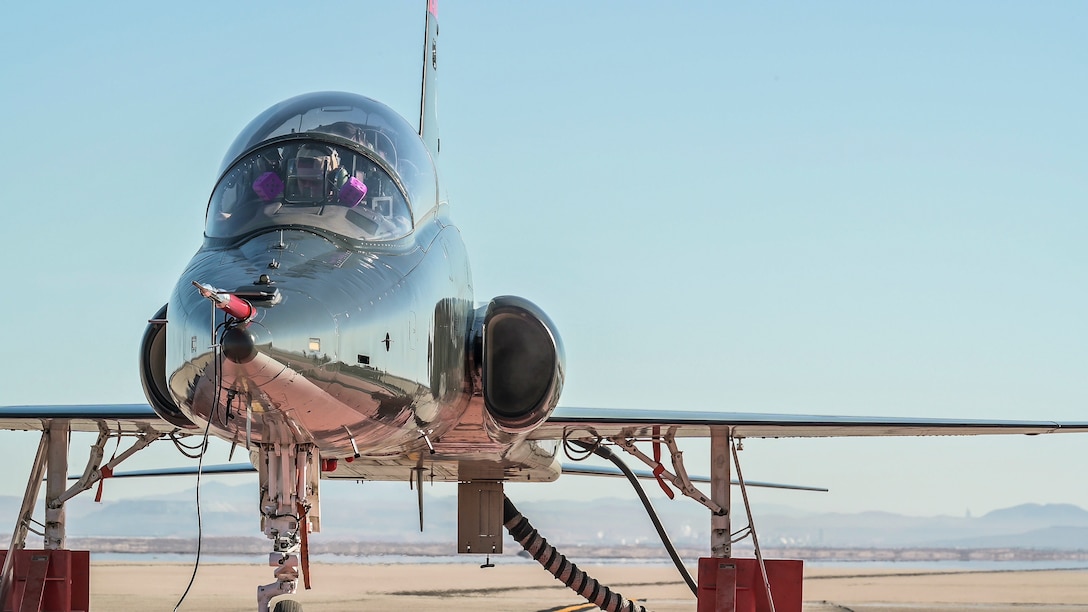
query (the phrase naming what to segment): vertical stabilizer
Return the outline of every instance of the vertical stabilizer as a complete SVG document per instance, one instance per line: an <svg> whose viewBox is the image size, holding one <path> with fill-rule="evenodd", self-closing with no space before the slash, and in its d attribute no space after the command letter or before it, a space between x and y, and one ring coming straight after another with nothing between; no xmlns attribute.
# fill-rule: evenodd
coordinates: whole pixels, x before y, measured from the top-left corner
<svg viewBox="0 0 1088 612"><path fill-rule="evenodd" d="M436 88L438 27L437 14L437 0L427 0L426 27L423 60L423 72L419 132L433 159L437 162L439 150L439 137L437 113L437 95Z"/></svg>

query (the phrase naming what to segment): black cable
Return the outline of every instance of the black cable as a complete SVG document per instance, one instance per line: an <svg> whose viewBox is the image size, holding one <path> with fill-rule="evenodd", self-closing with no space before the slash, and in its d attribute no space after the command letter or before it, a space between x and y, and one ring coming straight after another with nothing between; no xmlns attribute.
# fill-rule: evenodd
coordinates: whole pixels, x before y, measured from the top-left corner
<svg viewBox="0 0 1088 612"><path fill-rule="evenodd" d="M580 569L546 541L524 516L520 514L509 498L504 496L504 525L511 536L545 568L552 575L588 601L606 612L647 612L645 608L627 599L603 585Z"/></svg>
<svg viewBox="0 0 1088 612"><path fill-rule="evenodd" d="M204 444L201 443L190 446L181 441L182 440L177 437L176 430L168 434L178 451L184 456L190 459L199 459ZM187 451L197 451L191 453Z"/></svg>
<svg viewBox="0 0 1088 612"><path fill-rule="evenodd" d="M593 454L593 450L601 444L600 437L591 445L578 441L579 448L577 450L574 446L575 440L569 439L565 431L562 442L564 453L569 460L577 462L583 461Z"/></svg>
<svg viewBox="0 0 1088 612"><path fill-rule="evenodd" d="M203 460L208 448L211 423L218 408L222 390L222 356L218 347L221 343L223 328L228 325L224 322L216 327L215 333L219 335L213 362L213 372L212 381L216 388L215 398L209 414L198 456L198 467L196 477L196 510L198 525L197 549L192 574L185 590L172 611L177 612L193 586L199 568L202 549L202 518L200 494ZM175 439L175 444L184 455L192 457L182 450L182 445ZM185 448L199 448L195 446L189 447Z"/></svg>
<svg viewBox="0 0 1088 612"><path fill-rule="evenodd" d="M196 512L198 523L198 534L196 554L193 570L187 586L185 590L179 599L173 610L177 612L187 596L195 581L199 566L201 557L202 545L202 518L200 494L203 458L206 452L211 420L209 420L204 433L204 447L199 455L198 467L196 481Z"/></svg>
<svg viewBox="0 0 1088 612"><path fill-rule="evenodd" d="M638 479L622 460L603 445L597 444L592 445L578 440L569 441L601 457L609 460L621 470L629 480L639 496L663 544L681 575L689 587L693 595L697 595L697 585L684 564L664 529L657 514Z"/></svg>

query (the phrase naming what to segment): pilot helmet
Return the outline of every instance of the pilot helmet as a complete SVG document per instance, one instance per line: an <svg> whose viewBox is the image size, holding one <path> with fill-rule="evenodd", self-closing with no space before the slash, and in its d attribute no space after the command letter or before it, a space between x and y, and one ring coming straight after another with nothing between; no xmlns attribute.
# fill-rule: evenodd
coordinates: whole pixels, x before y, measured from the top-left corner
<svg viewBox="0 0 1088 612"><path fill-rule="evenodd" d="M287 172L288 185L293 188L295 199L305 201L320 201L325 199L329 188L326 179L331 176L339 167L340 163L339 156L335 149L320 145L312 145L308 144L300 147L294 159L289 161Z"/></svg>

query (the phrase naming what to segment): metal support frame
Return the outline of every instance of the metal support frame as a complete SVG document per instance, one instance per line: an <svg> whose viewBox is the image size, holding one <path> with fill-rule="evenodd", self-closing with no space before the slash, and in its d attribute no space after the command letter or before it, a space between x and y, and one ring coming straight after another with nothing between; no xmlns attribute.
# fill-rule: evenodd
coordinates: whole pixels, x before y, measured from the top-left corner
<svg viewBox="0 0 1088 612"><path fill-rule="evenodd" d="M768 563L763 559L756 533L745 482L741 468L736 441L732 428L724 426L710 426L710 497L700 491L691 483L675 438L676 428L672 428L662 437L656 428L649 440L656 444L664 441L669 447L674 473L637 448L636 442L648 440L645 436L637 438L632 430L606 439L651 468L658 479L671 482L684 495L701 503L711 511L711 556L699 559L700 579L698 591L699 609L718 612L732 612L736 607L739 575L737 567L750 561L732 557L733 535L731 525L731 471L735 467L749 526L741 531L737 541L751 536L755 550L755 566L762 583L762 596L770 612L775 611L775 602L768 569L770 563L779 564L779 596L800 606L801 565L797 561L796 570L785 564L796 562L780 560ZM756 586L745 582L745 588L750 589ZM606 440L598 438L595 443L600 444Z"/></svg>
<svg viewBox="0 0 1088 612"><path fill-rule="evenodd" d="M713 513L717 513L723 510L723 506L716 503L713 499L702 492L691 482L683 463L682 454L675 441L675 428L671 428L664 438L670 451L670 457L674 472L670 471L637 448L634 439L624 436L616 436L608 440L653 469L655 474L671 483L684 495L704 505Z"/></svg>
<svg viewBox="0 0 1088 612"><path fill-rule="evenodd" d="M706 495L693 485L687 474L682 457L675 440L675 427L662 437L669 447L674 473L666 469L637 448L633 437L626 435L614 436L608 440L653 469L654 474L672 483L682 494L706 506L711 512L711 553L714 558L731 558L730 496L732 431L728 426L713 426L711 430L711 453L710 496ZM657 435L652 440L659 441Z"/></svg>
<svg viewBox="0 0 1088 612"><path fill-rule="evenodd" d="M71 487L67 487L69 450L71 426L68 419L51 419L44 422L41 437L3 567L0 571L0 606L12 598L14 583L14 565L17 551L24 549L35 509L44 479L46 486L44 536L44 549L49 550L64 550L66 545L66 518L65 503L77 494L90 488L93 483L101 479L104 472L110 473L114 466L163 435L149 429L124 453L100 469L104 445L109 436L109 429L100 423L100 435L91 452L82 478Z"/></svg>
<svg viewBox="0 0 1088 612"><path fill-rule="evenodd" d="M729 427L711 427L711 500L723 509L711 515L711 556L718 558L731 558L730 495L730 454L732 435Z"/></svg>
<svg viewBox="0 0 1088 612"><path fill-rule="evenodd" d="M100 465L104 454L104 447L110 436L110 432L104 425L100 425L100 432L96 443L91 447L91 451L83 473L80 479L60 495L53 499L47 498L47 502L51 505L61 505L78 494L89 489L96 483L111 475L113 471L120 463L165 435L150 429L141 434L139 438L127 449L104 465Z"/></svg>
<svg viewBox="0 0 1088 612"><path fill-rule="evenodd" d="M775 612L774 600L766 565L760 547L757 534L755 529L754 522L741 467L737 448L731 438L729 446L737 473L749 527L749 531L753 542L755 555L769 606L769 612Z"/></svg>
<svg viewBox="0 0 1088 612"><path fill-rule="evenodd" d="M14 584L14 560L17 552L25 547L25 542L33 512L38 496L45 471L50 443L50 431L47 427L42 433L41 439L37 450L25 493L2 570L0 570L0 606L8 601L13 592L12 588Z"/></svg>
<svg viewBox="0 0 1088 612"><path fill-rule="evenodd" d="M47 467L44 548L48 550L60 550L65 548L66 539L65 526L65 506L63 501L57 502L65 492L67 487L68 453L70 438L69 422L57 419L50 422Z"/></svg>

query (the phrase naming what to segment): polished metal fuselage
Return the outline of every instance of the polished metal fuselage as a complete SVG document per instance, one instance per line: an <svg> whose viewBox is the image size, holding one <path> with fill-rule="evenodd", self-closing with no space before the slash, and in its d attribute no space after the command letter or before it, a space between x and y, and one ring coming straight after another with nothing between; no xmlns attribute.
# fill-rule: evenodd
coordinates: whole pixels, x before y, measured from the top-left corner
<svg viewBox="0 0 1088 612"><path fill-rule="evenodd" d="M467 257L458 229L448 223L441 206L421 220L413 234L389 244L354 245L306 228L278 228L226 248L203 247L188 265L172 293L168 309L167 368L171 394L188 417L217 436L242 444L315 444L323 457L397 457L426 449L461 421L473 395L466 368L469 335L473 317L471 277ZM225 328L223 314L191 287L194 280L228 291L254 286L263 274L268 277L262 288L279 293L275 303L255 301L256 317L241 326L253 338L257 354L245 364L223 359L217 348Z"/></svg>
<svg viewBox="0 0 1088 612"><path fill-rule="evenodd" d="M477 354L486 344L473 302L470 268L463 240L440 200L433 155L414 128L388 107L368 98L339 91L299 95L269 108L250 123L229 148L208 204L204 243L179 278L166 309L165 343L160 341L161 323L148 327L142 365L150 400L163 418L190 431L203 430L249 450L312 445L323 460L324 475L385 479L420 476L425 466L433 479L455 480L468 477L552 480L560 474L554 448L528 440L530 428L519 422L496 426ZM541 352L553 355L549 381L561 380L562 352L555 330L538 326L536 336L551 341ZM540 406L513 404L545 419L557 400L560 383L549 384ZM496 358L492 363L523 364L516 359Z"/></svg>

